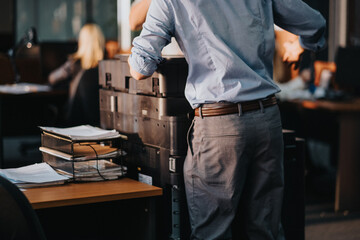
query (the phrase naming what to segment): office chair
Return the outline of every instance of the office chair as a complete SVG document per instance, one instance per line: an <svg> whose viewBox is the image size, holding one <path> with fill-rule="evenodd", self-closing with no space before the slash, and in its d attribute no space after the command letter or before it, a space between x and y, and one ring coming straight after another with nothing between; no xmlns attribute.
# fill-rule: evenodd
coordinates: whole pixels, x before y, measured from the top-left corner
<svg viewBox="0 0 360 240"><path fill-rule="evenodd" d="M0 239L3 240L45 240L46 238L41 225L35 212L25 195L21 191L18 187L0 175Z"/></svg>

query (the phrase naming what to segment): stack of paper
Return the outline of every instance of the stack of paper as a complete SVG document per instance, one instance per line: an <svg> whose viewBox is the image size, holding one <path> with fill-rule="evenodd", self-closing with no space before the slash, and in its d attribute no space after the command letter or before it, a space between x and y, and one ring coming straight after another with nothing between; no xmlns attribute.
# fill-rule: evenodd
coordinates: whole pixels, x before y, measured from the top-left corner
<svg viewBox="0 0 360 240"><path fill-rule="evenodd" d="M40 126L40 128L44 131L56 134L61 136L66 137L72 140L84 140L88 141L95 140L102 140L120 138L128 138L125 136L120 134L118 131L114 130L106 130L92 126L88 125L81 125L79 126L67 128L45 127Z"/></svg>
<svg viewBox="0 0 360 240"><path fill-rule="evenodd" d="M24 167L16 168L0 169L0 175L8 179L19 187L24 188L43 186L63 184L70 178L63 175L58 174L55 170L46 163L39 163L37 164L29 165Z"/></svg>
<svg viewBox="0 0 360 240"><path fill-rule="evenodd" d="M114 147L114 140L123 137L115 130L107 130L87 125L79 126L68 128L42 127L42 145L39 149L43 154L43 160L55 169L61 174L65 175L72 178L76 181L82 180L91 181L107 179L115 179L126 174L126 168L115 163L113 161L126 154L119 149Z"/></svg>
<svg viewBox="0 0 360 240"><path fill-rule="evenodd" d="M78 162L75 166L74 172L77 181L90 181L105 180L103 179L109 180L116 179L122 176L127 172L127 168L111 162L106 160L94 160L88 161ZM57 172L68 177L72 178L73 174L63 170L57 168Z"/></svg>
<svg viewBox="0 0 360 240"><path fill-rule="evenodd" d="M103 146L99 144L93 143L74 143L73 146L73 154L70 154L46 147L39 147L40 151L50 154L54 156L59 157L66 160L78 160L76 161L87 160L96 159L111 158L120 157L123 153L120 149L109 147L111 146Z"/></svg>

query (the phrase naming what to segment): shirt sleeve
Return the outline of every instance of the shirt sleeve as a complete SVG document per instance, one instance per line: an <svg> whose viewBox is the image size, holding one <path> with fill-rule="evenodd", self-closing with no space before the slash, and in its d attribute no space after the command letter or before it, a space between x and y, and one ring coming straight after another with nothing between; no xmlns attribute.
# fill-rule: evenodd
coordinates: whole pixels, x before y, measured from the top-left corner
<svg viewBox="0 0 360 240"><path fill-rule="evenodd" d="M147 15L145 23L143 24L143 28L140 35L133 40L133 46L129 60L129 62L132 68L139 73L148 76L152 75L157 68L157 65L162 62L161 52L164 47L171 42L171 38L174 34L174 29L173 14L171 9L168 5L166 0L152 0Z"/></svg>
<svg viewBox="0 0 360 240"><path fill-rule="evenodd" d="M302 47L309 50L313 51L317 51L321 49L325 46L326 42L325 38L326 22L322 15L320 13L309 6L301 0L273 0L274 21L276 25L294 34L299 35L299 40Z"/></svg>

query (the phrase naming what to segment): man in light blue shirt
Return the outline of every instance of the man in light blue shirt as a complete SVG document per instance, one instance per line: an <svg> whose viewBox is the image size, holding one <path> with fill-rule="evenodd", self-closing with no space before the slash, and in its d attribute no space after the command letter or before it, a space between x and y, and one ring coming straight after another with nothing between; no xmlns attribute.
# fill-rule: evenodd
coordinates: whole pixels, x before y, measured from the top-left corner
<svg viewBox="0 0 360 240"><path fill-rule="evenodd" d="M195 111L195 115L192 126L189 131L189 146L184 168L184 177L192 231L191 239L232 239L231 224L238 210L243 219L241 233L245 239L283 239L280 222L283 186L283 149L281 121L274 94L280 91L273 81L274 24L299 36L299 42L303 48L316 51L324 46L325 21L321 15L300 0L152 0L140 37L135 38L129 62L131 72L135 79L142 79L153 74L158 64L162 62L161 51L170 41L171 37L175 37L189 65L189 72L184 94ZM291 61L291 54L287 53L286 58Z"/></svg>

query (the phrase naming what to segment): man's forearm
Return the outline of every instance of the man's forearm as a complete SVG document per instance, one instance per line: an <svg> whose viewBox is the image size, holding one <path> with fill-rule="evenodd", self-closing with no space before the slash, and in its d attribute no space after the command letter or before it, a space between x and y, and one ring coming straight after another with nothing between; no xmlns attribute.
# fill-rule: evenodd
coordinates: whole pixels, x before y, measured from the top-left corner
<svg viewBox="0 0 360 240"><path fill-rule="evenodd" d="M137 72L137 71L133 69L129 62L129 58L128 61L129 66L130 70L130 73L133 78L137 80L142 80L147 78L150 76L147 76Z"/></svg>
<svg viewBox="0 0 360 240"><path fill-rule="evenodd" d="M130 67L130 73L133 78L137 80L142 80L147 78L150 76L146 76L140 73L139 73L136 71L129 65Z"/></svg>

